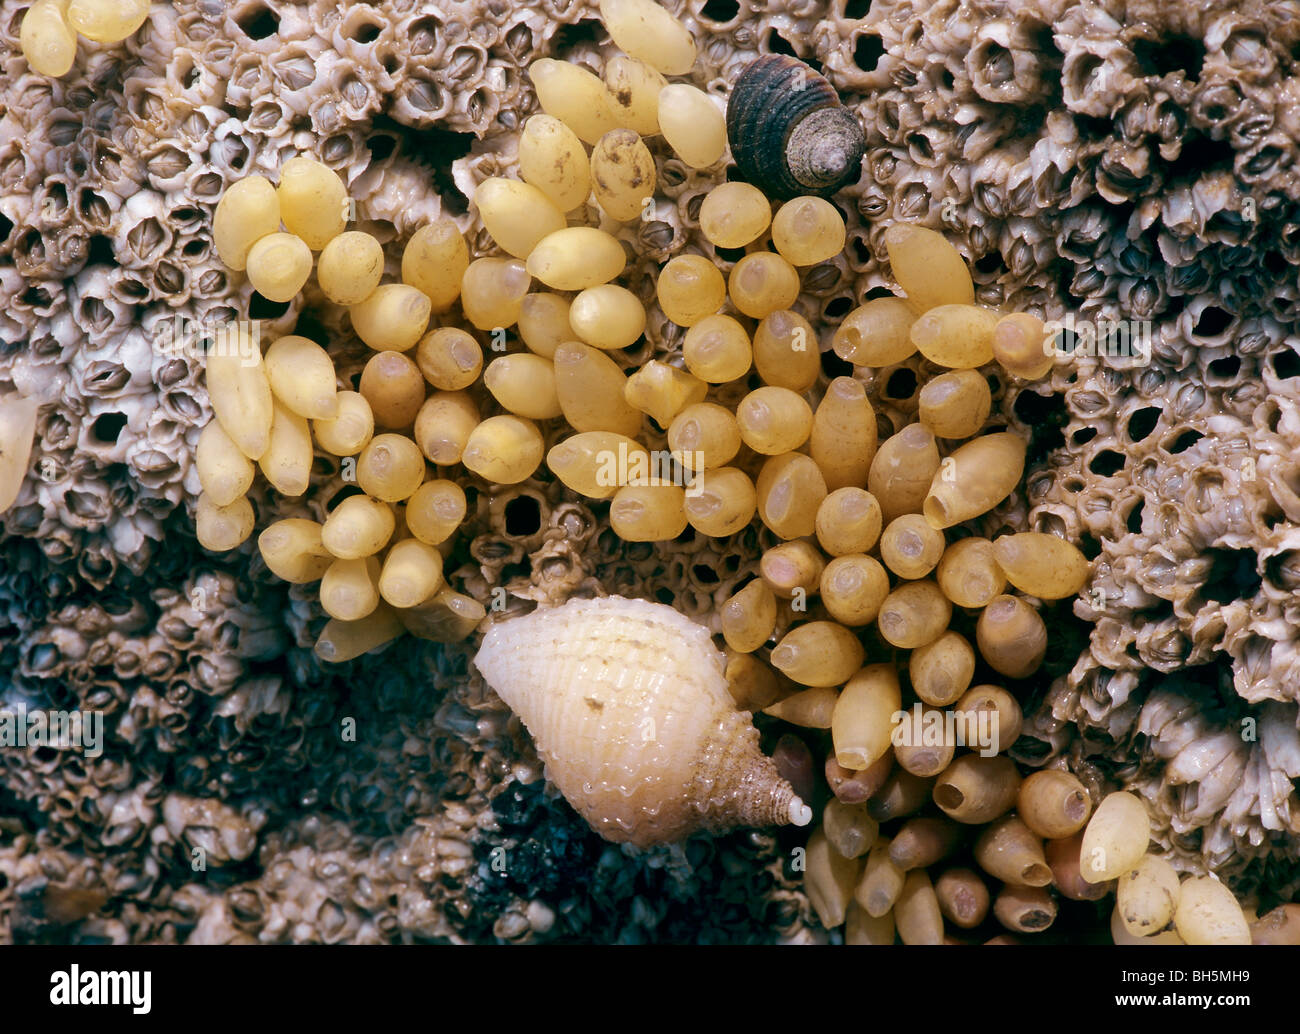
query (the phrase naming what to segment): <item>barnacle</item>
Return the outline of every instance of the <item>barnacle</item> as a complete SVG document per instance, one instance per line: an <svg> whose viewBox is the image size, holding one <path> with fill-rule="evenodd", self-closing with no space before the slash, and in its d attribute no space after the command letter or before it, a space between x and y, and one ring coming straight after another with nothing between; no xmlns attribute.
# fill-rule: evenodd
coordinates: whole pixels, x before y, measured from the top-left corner
<svg viewBox="0 0 1300 1034"><path fill-rule="evenodd" d="M285 0L156 4L127 41L76 48L67 71L21 57L22 1L0 4L0 408L16 395L36 404L30 461L16 486L6 465L13 412L0 410L0 539L0 700L6 708L88 707L115 717L102 753L3 751L0 781L23 809L0 833L0 938L250 941L809 939L821 936L778 836L735 834L633 857L599 841L544 785L534 748L470 665L464 635L496 600L505 614L606 594L657 600L715 631L742 583L772 585L774 645L797 626L796 589L833 584L825 617L866 629L888 592L850 544L872 518L849 489L825 485L845 519L807 528L834 559L779 546L769 527L628 543L611 526L613 503L571 491L543 465L565 438L544 427L538 464L501 486L447 470L466 490L460 528L441 563L451 589L403 625L417 634L335 670L312 652L326 625L313 588L277 578L253 542L221 556L197 548L190 516L201 487L200 433L213 417L202 352L215 327L260 319L264 347L295 332L327 347L345 397L372 359L331 279L270 299L219 253L211 219L227 191L308 151L336 173L355 203L349 227L382 246L381 283L403 280L396 258L422 227L447 219L466 243L465 262L506 260L479 210L476 187L493 179L533 182L518 134L543 115L527 68L548 57L599 72L608 91L627 81L593 3L455 5L437 13L397 0L343 7ZM659 189L635 214L628 183L604 195L633 221L616 227L585 193L571 208L571 226L614 231L623 288L644 311L644 332L611 360L619 375L657 363L642 400L670 420L643 430L647 448L674 448L677 403L734 409L760 384L721 385L701 404L678 373L714 385L728 342L725 325L673 321L655 291L669 260L701 258L724 279L757 265L798 267L793 296L779 300L814 332L817 396L853 361L884 445L918 419L940 436L948 426L929 386L947 375L929 345L871 362L834 328L894 287L886 249L889 227L920 222L952 239L973 273L971 302L1058 325L1062 347L1038 384L995 337L985 426L1027 441L1025 487L971 525L983 536L1042 531L1081 544L1092 574L1076 600L1042 605L1053 633L1014 754L1025 765L1073 774L1095 804L1121 786L1143 798L1161 854L1185 875L1215 871L1244 896L1295 896L1300 766L1297 624L1296 321L1295 21L1282 3L1211 0L1198 4L895 0L718 4L669 2L696 43L689 101L710 118L757 53L814 61L865 130L861 176L830 200L843 219L846 246L805 265L774 222L738 246L718 230L707 197L727 174L706 142L643 134ZM314 454L297 500L249 485L259 532L283 519L321 525L352 488L342 452ZM891 822L916 798L908 781L872 770L829 770L844 802L860 792ZM907 887L906 937L923 940L966 876ZM784 693L764 647L756 665L732 662L733 693L762 708ZM952 705L935 675L961 648L942 637L911 665L931 709ZM996 598L976 549L927 576ZM222 888L190 879L194 848L259 875ZM1028 930L1046 914L1041 900L1010 896L985 906ZM837 851L875 819L831 812L823 834ZM519 397L519 372L497 366L482 416ZM882 937L864 908L849 907L847 939ZM814 845L819 895L838 875ZM1065 897L1072 865L1046 852ZM355 744L339 736L348 719L374 730ZM592 871L601 906L572 891ZM804 740L833 756L830 735L804 728ZM742 452L733 469L756 480L760 467ZM1012 588L1045 588L1021 571Z"/></svg>

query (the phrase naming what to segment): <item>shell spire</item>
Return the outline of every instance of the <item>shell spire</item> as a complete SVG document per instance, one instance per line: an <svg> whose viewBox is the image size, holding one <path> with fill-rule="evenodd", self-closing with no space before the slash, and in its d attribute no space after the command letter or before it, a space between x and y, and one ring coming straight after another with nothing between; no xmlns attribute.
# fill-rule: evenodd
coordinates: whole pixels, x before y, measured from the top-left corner
<svg viewBox="0 0 1300 1034"><path fill-rule="evenodd" d="M718 832L737 827L809 823L813 814L760 749L758 734L747 715L736 710L724 676L725 657L713 644L707 630L666 605L613 597L575 601L500 623L489 630L474 662L489 684L519 716L533 737L549 778L593 828L608 840L643 846L680 840L699 830Z"/></svg>

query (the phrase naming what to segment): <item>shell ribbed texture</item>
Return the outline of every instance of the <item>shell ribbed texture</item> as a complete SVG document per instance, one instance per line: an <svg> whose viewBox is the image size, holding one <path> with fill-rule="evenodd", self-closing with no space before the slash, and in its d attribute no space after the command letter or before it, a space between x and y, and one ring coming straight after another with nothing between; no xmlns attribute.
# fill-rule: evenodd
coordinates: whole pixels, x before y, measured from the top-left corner
<svg viewBox="0 0 1300 1034"><path fill-rule="evenodd" d="M475 662L491 686L521 718L535 740L548 775L579 813L606 839L643 845L679 839L698 829L723 829L738 825L785 822L793 792L759 750L757 733L747 717L736 711L724 677L725 658L712 644L706 629L666 606L615 597L575 601L498 624L488 632Z"/></svg>

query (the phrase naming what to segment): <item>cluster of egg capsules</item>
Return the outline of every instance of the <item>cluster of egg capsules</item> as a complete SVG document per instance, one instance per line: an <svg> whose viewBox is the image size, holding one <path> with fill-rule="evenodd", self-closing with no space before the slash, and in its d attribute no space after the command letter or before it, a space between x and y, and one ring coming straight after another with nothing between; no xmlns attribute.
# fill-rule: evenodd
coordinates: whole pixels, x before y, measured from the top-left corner
<svg viewBox="0 0 1300 1034"><path fill-rule="evenodd" d="M1076 901L1095 901L1115 893L1110 929L1115 944L1217 944L1294 943L1294 905L1253 924L1230 890L1214 876L1181 878L1169 860L1150 851L1150 823L1144 802L1131 792L1110 792L1092 814L1088 790L1069 772L1047 768L1021 780L1010 765L1000 781L962 785L961 793L978 793L977 810L955 815L943 802L951 799L942 779L934 784L934 800L958 821L926 816L907 818L891 837L880 834L880 823L915 811L929 795L930 786L905 779L848 779L850 801L872 793L870 802L847 804L837 795L826 807L822 824L808 842L805 887L821 922L828 928L843 926L847 944L920 944L963 943L962 935L984 924L989 915L1012 934L1036 934L1050 927L1057 915L1056 895ZM949 860L966 842L961 822L985 823L969 850L976 869ZM1012 936L1002 933L984 943L1014 943ZM1001 883L991 895L989 881ZM942 870L932 880L928 868Z"/></svg>
<svg viewBox="0 0 1300 1034"><path fill-rule="evenodd" d="M339 663L388 642L405 631L443 642L466 638L486 614L482 605L445 584L442 562L467 511L466 493L453 478L427 478L427 461L443 468L458 464L468 445L478 450L479 409L462 390L478 378L483 355L472 335L451 326L427 331L432 314L448 310L459 299L468 313L494 288L474 286L465 240L451 220L437 220L415 232L401 256L402 283L381 284L385 253L373 235L345 229L349 206L346 188L337 174L311 157L299 156L284 162L278 186L257 175L240 180L223 195L213 219L214 243L224 263L247 274L255 289L272 300L289 301L304 287L314 265L320 291L329 301L348 308L354 332L375 352L363 368L357 391L339 390L334 362L324 348L303 336L287 335L271 343L263 356L256 342L228 340L206 357L207 383L214 417L200 435L194 462L203 491L196 506L196 534L203 547L221 552L238 546L252 534L256 518L247 495L257 467L280 495L299 498L308 490L315 447L342 459L361 491L335 506L323 524L302 517L279 520L257 538L261 554L271 572L291 583L319 582L322 607L330 617L315 647L322 658ZM426 381L439 390L426 398Z"/></svg>
<svg viewBox="0 0 1300 1034"><path fill-rule="evenodd" d="M151 0L36 0L25 13L20 29L20 48L30 67L39 74L57 77L63 76L71 69L76 57L78 34L98 43L118 43L133 35L148 17Z"/></svg>

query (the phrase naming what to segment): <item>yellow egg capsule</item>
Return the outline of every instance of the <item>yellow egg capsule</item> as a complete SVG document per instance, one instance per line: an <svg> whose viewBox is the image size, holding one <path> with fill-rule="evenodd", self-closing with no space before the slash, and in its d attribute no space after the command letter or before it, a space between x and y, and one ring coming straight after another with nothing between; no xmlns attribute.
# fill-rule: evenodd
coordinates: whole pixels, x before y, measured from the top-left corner
<svg viewBox="0 0 1300 1034"><path fill-rule="evenodd" d="M280 494L295 498L305 493L309 485L314 452L308 423L306 419L293 412L277 399L274 403L268 450L257 460L262 473Z"/></svg>
<svg viewBox="0 0 1300 1034"><path fill-rule="evenodd" d="M1002 595L995 598L985 607L977 623L976 634L977 644L984 659L993 669L1010 678L1026 678L1039 668L1045 655L1047 640L1045 624L1036 610L1017 597Z"/></svg>
<svg viewBox="0 0 1300 1034"><path fill-rule="evenodd" d="M660 541L674 539L686 529L685 493L682 487L662 481L644 485L631 485L619 488L611 501L609 514L610 526L620 538L630 542L647 541Z"/></svg>
<svg viewBox="0 0 1300 1034"><path fill-rule="evenodd" d="M590 158L590 165L594 196L601 209L611 218L620 222L629 222L640 218L653 197L658 180L654 158L637 133L631 130L619 128L605 133L595 145Z"/></svg>
<svg viewBox="0 0 1300 1034"><path fill-rule="evenodd" d="M947 547L937 567L935 577L943 592L956 606L973 609L984 607L1005 590L1006 579L995 560L991 542L986 538L973 537L958 540Z"/></svg>
<svg viewBox="0 0 1300 1034"><path fill-rule="evenodd" d="M368 401L359 392L343 391L336 394L338 406L336 417L330 419L313 421L312 429L317 445L326 452L336 456L355 456L370 441L374 431L374 416Z"/></svg>
<svg viewBox="0 0 1300 1034"><path fill-rule="evenodd" d="M839 694L833 688L817 687L795 693L763 709L763 713L770 715L790 724L805 728L830 729Z"/></svg>
<svg viewBox="0 0 1300 1034"><path fill-rule="evenodd" d="M714 187L705 197L699 210L699 222L702 233L717 248L741 248L753 242L765 232L771 222L771 204L761 190L750 184L738 182L727 182Z"/></svg>
<svg viewBox="0 0 1300 1034"><path fill-rule="evenodd" d="M416 364L406 356L396 351L376 352L364 366L359 384L360 393L368 403L375 425L384 429L394 430L410 427L425 399L426 384Z"/></svg>
<svg viewBox="0 0 1300 1034"><path fill-rule="evenodd" d="M815 533L822 548L832 556L865 553L875 545L881 532L882 522L880 507L873 494L861 488L848 486L831 491L819 507L815 520Z"/></svg>
<svg viewBox="0 0 1300 1034"><path fill-rule="evenodd" d="M273 393L292 411L305 418L315 420L333 419L339 413L334 363L324 348L305 337L290 335L278 339L268 348L264 358L267 373Z"/></svg>
<svg viewBox="0 0 1300 1034"><path fill-rule="evenodd" d="M1090 565L1085 556L1072 544L1054 535L1034 532L1000 536L992 542L993 556L1008 581L1022 592L1047 600L1066 598L1078 594L1088 580Z"/></svg>
<svg viewBox="0 0 1300 1034"><path fill-rule="evenodd" d="M634 293L619 285L605 284L582 291L574 298L568 311L568 319L573 332L586 344L606 350L614 350L629 347L641 337L646 325L646 314L644 306Z"/></svg>
<svg viewBox="0 0 1300 1034"><path fill-rule="evenodd" d="M391 503L405 500L415 492L425 478L425 459L416 443L404 435L383 434L374 437L362 451L357 461L356 476L359 487L370 496Z"/></svg>
<svg viewBox="0 0 1300 1034"><path fill-rule="evenodd" d="M425 457L438 466L449 466L460 462L469 437L480 421L480 414L474 402L464 391L451 392L436 392L424 402L415 419L413 428L415 439Z"/></svg>
<svg viewBox="0 0 1300 1034"><path fill-rule="evenodd" d="M664 87L658 95L658 122L664 138L682 162L693 168L702 169L712 166L721 160L727 149L726 125L723 111L710 95L690 84L674 83Z"/></svg>
<svg viewBox="0 0 1300 1034"><path fill-rule="evenodd" d="M452 391L464 389L475 383L483 367L483 356L481 346L468 332L456 327L440 327L423 336L417 348L415 361L424 379L439 390Z"/></svg>
<svg viewBox="0 0 1300 1034"><path fill-rule="evenodd" d="M806 686L835 686L845 682L861 667L865 654L862 644L853 633L843 626L833 621L813 621L793 628L784 636L772 651L771 664L792 680Z"/></svg>
<svg viewBox="0 0 1300 1034"><path fill-rule="evenodd" d="M649 415L662 427L667 428L678 413L686 407L704 401L708 385L682 370L652 359L627 379L624 390L624 397L628 404Z"/></svg>
<svg viewBox="0 0 1300 1034"><path fill-rule="evenodd" d="M877 622L882 637L891 644L902 649L915 649L933 643L946 630L951 617L951 605L933 581L924 580L900 584L882 603Z"/></svg>
<svg viewBox="0 0 1300 1034"><path fill-rule="evenodd" d="M670 451L687 470L707 470L722 467L735 457L740 448L742 433L731 411L714 403L702 402L686 406L673 419L668 429L667 439Z"/></svg>
<svg viewBox="0 0 1300 1034"><path fill-rule="evenodd" d="M695 376L711 384L721 384L743 377L752 365L752 348L749 336L744 327L731 316L717 314L704 317L689 327L684 337L682 352L687 369Z"/></svg>
<svg viewBox="0 0 1300 1034"><path fill-rule="evenodd" d="M388 607L381 605L367 617L356 621L346 621L332 619L326 623L315 645L315 652L322 660L331 663L341 663L355 658L365 653L381 649L404 632L403 625Z"/></svg>
<svg viewBox="0 0 1300 1034"><path fill-rule="evenodd" d="M509 412L533 420L546 420L560 416L562 412L557 394L554 367L550 361L530 353L519 353L498 357L489 364L484 374L484 384L496 400Z"/></svg>
<svg viewBox="0 0 1300 1034"><path fill-rule="evenodd" d="M1118 878L1138 866L1148 849L1150 841L1150 818L1145 804L1140 797L1128 792L1113 792L1103 799L1085 828L1080 854L1080 874L1086 882L1095 884Z"/></svg>
<svg viewBox="0 0 1300 1034"><path fill-rule="evenodd" d="M819 590L822 602L830 616L842 625L849 627L860 627L875 621L890 590L888 575L878 561L861 553L836 557L827 564L821 575Z"/></svg>
<svg viewBox="0 0 1300 1034"><path fill-rule="evenodd" d="M326 244L317 261L317 283L326 298L338 305L349 306L360 304L379 286L384 270L384 256L381 244L370 234L357 231L349 231L337 235Z"/></svg>
<svg viewBox="0 0 1300 1034"><path fill-rule="evenodd" d="M420 291L429 301L433 313L445 313L459 297L462 278L469 263L468 247L459 229L450 218L442 217L422 227L414 233L402 253L401 278L404 283Z"/></svg>
<svg viewBox="0 0 1300 1034"><path fill-rule="evenodd" d="M246 268L249 251L259 240L278 231L280 224L279 198L273 185L262 176L252 175L239 180L230 186L221 197L213 217L213 241L222 262L232 270L240 271ZM24 24L32 18L32 11L57 10L55 0L43 0L30 9ZM41 3L49 3L49 8L43 7Z"/></svg>
<svg viewBox="0 0 1300 1034"><path fill-rule="evenodd" d="M113 0L109 2L90 0L73 0L64 6L69 27L88 39L101 43L116 43L126 39L135 33L148 17L150 6L149 0Z"/></svg>
<svg viewBox="0 0 1300 1034"><path fill-rule="evenodd" d="M830 930L844 923L858 876L859 866L855 860L846 858L831 844L824 827L819 827L809 838L805 857L804 890L822 926Z"/></svg>
<svg viewBox="0 0 1300 1034"><path fill-rule="evenodd" d="M249 281L257 292L270 301L283 303L293 300L303 288L312 270L312 256L307 244L295 235L278 232L265 235L250 247L247 258L247 274Z"/></svg>
<svg viewBox="0 0 1300 1034"><path fill-rule="evenodd" d="M1227 887L1213 876L1191 877L1181 885L1174 920L1176 930L1185 943L1209 945L1251 944L1251 935L1249 925L1240 905Z"/></svg>
<svg viewBox="0 0 1300 1034"><path fill-rule="evenodd" d="M927 228L904 223L895 223L885 232L885 242L893 275L907 296L908 302L917 313L924 313L942 304L974 304L974 286L969 270L957 249L940 234Z"/></svg>
<svg viewBox="0 0 1300 1034"><path fill-rule="evenodd" d="M984 514L1014 492L1023 473L1027 442L1012 432L1001 432L977 438L963 445L944 460L935 474L921 509L933 527L943 529Z"/></svg>
<svg viewBox="0 0 1300 1034"><path fill-rule="evenodd" d="M426 332L432 310L430 299L419 290L407 284L382 284L362 302L349 308L353 328L364 343L376 351L389 351L404 352L414 347Z"/></svg>
<svg viewBox="0 0 1300 1034"><path fill-rule="evenodd" d="M479 424L471 433L464 447L462 461L466 468L488 480L500 484L514 484L529 478L541 463L545 446L541 434L534 422L514 416L503 415L491 417Z"/></svg>
<svg viewBox="0 0 1300 1034"><path fill-rule="evenodd" d="M806 196L792 199L783 205L772 220L772 239L778 253L794 266L811 266L828 260L843 252L846 240L846 231L843 218L830 202L820 197Z"/></svg>
<svg viewBox="0 0 1300 1034"><path fill-rule="evenodd" d="M490 177L477 184L473 199L485 227L496 243L510 255L525 260L541 239L566 226L564 214L543 191L525 182L498 177Z"/></svg>
<svg viewBox="0 0 1300 1034"><path fill-rule="evenodd" d="M827 493L824 479L815 462L810 458L799 453L787 453L767 459L761 469L756 483L759 515L765 525L780 537L787 539L800 538L814 534L816 514Z"/></svg>
<svg viewBox="0 0 1300 1034"><path fill-rule="evenodd" d="M570 302L563 296L546 292L529 293L521 302L517 327L524 344L533 352L545 358L553 359L556 349L565 342L573 339L574 331L570 322Z"/></svg>
<svg viewBox="0 0 1300 1034"><path fill-rule="evenodd" d="M624 55L615 55L604 64L604 80L612 98L611 107L615 120L621 127L630 129L645 137L658 135L660 131L658 119L658 95L667 84L667 80L661 73L644 62Z"/></svg>
<svg viewBox="0 0 1300 1034"><path fill-rule="evenodd" d="M714 264L704 257L696 255L680 255L667 262L660 272L656 285L657 300L665 317L681 326L691 327L711 316L721 307L726 297L726 285L721 273Z"/></svg>
<svg viewBox="0 0 1300 1034"><path fill-rule="evenodd" d="M633 438L640 433L644 419L642 412L630 405L624 397L627 379L614 361L598 350L576 342L568 342L557 348L554 358L557 394L565 419L576 431L613 431Z"/></svg>
<svg viewBox="0 0 1300 1034"><path fill-rule="evenodd" d="M378 578L378 590L381 597L392 606L402 608L417 606L429 600L443 586L443 557L437 549L415 538L399 541L390 549Z"/></svg>
<svg viewBox="0 0 1300 1034"><path fill-rule="evenodd" d="M837 377L830 382L814 414L810 435L810 454L822 471L830 490L865 485L877 450L878 435L876 414L861 383L850 377Z"/></svg>
<svg viewBox="0 0 1300 1034"><path fill-rule="evenodd" d="M685 75L691 71L696 57L696 44L689 30L675 17L653 0L599 0L600 16L615 45L634 58L644 61L665 75Z"/></svg>
<svg viewBox="0 0 1300 1034"><path fill-rule="evenodd" d="M218 420L213 419L205 427L199 437L195 453L195 466L202 489L216 507L228 506L246 494L252 483L255 472L254 466L225 431Z"/></svg>
<svg viewBox="0 0 1300 1034"><path fill-rule="evenodd" d="M938 438L965 439L977 433L987 419L991 409L991 393L986 379L974 370L959 370L933 378L923 386L918 397L920 422Z"/></svg>
<svg viewBox="0 0 1300 1034"><path fill-rule="evenodd" d="M1174 916L1181 890L1177 871L1167 859L1147 854L1136 868L1120 877L1116 889L1116 905L1122 921L1129 933L1137 938L1157 933L1166 927Z"/></svg>
<svg viewBox="0 0 1300 1034"><path fill-rule="evenodd" d="M916 320L910 331L911 340L921 354L938 365L951 368L967 369L981 366L993 360L992 337L999 315L974 305L944 305L930 310Z"/></svg>
<svg viewBox="0 0 1300 1034"><path fill-rule="evenodd" d="M736 468L723 466L711 469L696 475L691 482L685 495L684 507L688 523L701 534L716 538L723 538L739 533L751 523L756 513L756 490L748 475Z"/></svg>
<svg viewBox="0 0 1300 1034"><path fill-rule="evenodd" d="M359 620L371 614L378 606L380 602L376 584L378 580L380 569L378 560L372 556L355 559L336 559L325 572L321 580L320 597L322 608L333 618L346 621Z"/></svg>
<svg viewBox="0 0 1300 1034"><path fill-rule="evenodd" d="M512 326L518 321L522 308L522 303L531 285L531 277L524 263L518 259L482 258L470 263L462 278L460 299L464 316L479 330L496 330Z"/></svg>
<svg viewBox="0 0 1300 1034"><path fill-rule="evenodd" d="M576 64L565 61L545 58L532 61L527 70L540 105L546 113L560 120L585 143L593 146L604 133L616 128L612 99L604 83L590 72Z"/></svg>
<svg viewBox="0 0 1300 1034"><path fill-rule="evenodd" d="M607 499L621 487L649 469L649 454L640 442L621 434L605 431L589 431L569 436L551 448L546 457L547 466L565 486L592 499Z"/></svg>
<svg viewBox="0 0 1300 1034"><path fill-rule="evenodd" d="M769 587L760 579L755 579L731 596L720 608L719 619L724 639L732 649L745 653L750 653L762 646L773 634L778 613L776 598Z"/></svg>
<svg viewBox="0 0 1300 1034"><path fill-rule="evenodd" d="M591 190L589 161L582 143L571 129L558 119L546 114L535 114L526 121L518 143L519 174L522 180L541 191L561 212L569 212L585 202Z"/></svg>
<svg viewBox="0 0 1300 1034"><path fill-rule="evenodd" d="M922 701L936 707L946 707L958 701L968 689L975 669L976 659L974 650L966 639L957 632L948 630L931 643L911 651L908 661L909 676L914 692Z"/></svg>
<svg viewBox="0 0 1300 1034"><path fill-rule="evenodd" d="M39 75L61 77L70 70L75 60L77 44L76 34L67 24L61 0L38 0L27 9L20 28L20 48L31 69Z"/></svg>
<svg viewBox="0 0 1300 1034"><path fill-rule="evenodd" d="M438 545L449 539L461 525L467 513L467 499L463 488L454 481L439 478L428 481L421 485L407 501L404 515L407 528L415 538L429 545Z"/></svg>
<svg viewBox="0 0 1300 1034"><path fill-rule="evenodd" d="M745 396L738 405L735 418L741 440L758 454L773 456L797 450L807 440L813 426L813 412L801 396L785 387L768 387L759 388Z"/></svg>
<svg viewBox="0 0 1300 1034"><path fill-rule="evenodd" d="M349 206L347 188L337 173L319 161L307 156L300 156L289 159L281 166L278 191L282 221L289 232L301 238L312 251L319 251L345 230Z"/></svg>
<svg viewBox="0 0 1300 1034"><path fill-rule="evenodd" d="M816 593L825 564L824 560L816 548L805 540L786 542L765 551L760 559L759 573L763 581L777 597L784 599L793 599L801 592L805 596Z"/></svg>
<svg viewBox="0 0 1300 1034"><path fill-rule="evenodd" d="M246 496L241 496L225 506L219 506L204 493L200 493L195 508L195 531L198 542L205 549L215 552L229 551L240 545L251 535L255 521L253 509Z"/></svg>
<svg viewBox="0 0 1300 1034"><path fill-rule="evenodd" d="M801 393L807 391L815 384L821 371L819 349L815 332L806 319L795 312L784 310L778 310L765 316L756 328L753 339L753 352L755 368L766 384Z"/></svg>
<svg viewBox="0 0 1300 1034"><path fill-rule="evenodd" d="M897 675L892 665L879 664L865 667L848 681L835 703L831 726L834 752L837 763L850 771L863 771L890 749L894 714L901 709L901 692Z"/></svg>
<svg viewBox="0 0 1300 1034"><path fill-rule="evenodd" d="M993 358L1009 373L1027 380L1038 380L1047 375L1056 363L1055 343L1046 333L1043 321L1025 312L1002 316L994 328L992 339Z"/></svg>
<svg viewBox="0 0 1300 1034"><path fill-rule="evenodd" d="M832 347L837 356L855 365L877 368L896 365L917 352L910 335L917 314L903 299L893 298L871 299L847 315L833 333Z"/></svg>
<svg viewBox="0 0 1300 1034"><path fill-rule="evenodd" d="M335 558L356 559L377 554L388 542L394 532L396 523L393 511L387 504L363 495L355 495L345 499L326 517L321 534L323 544Z"/></svg>
<svg viewBox="0 0 1300 1034"><path fill-rule="evenodd" d="M1045 769L1027 776L1019 791L1017 810L1028 826L1040 836L1051 839L1060 839L1071 836L1085 826L1091 812L1091 800L1085 786L1073 775L1063 770Z"/></svg>
<svg viewBox="0 0 1300 1034"><path fill-rule="evenodd" d="M942 532L932 528L920 514L907 514L896 518L885 528L880 540L881 559L890 570L901 578L912 580L924 578L936 567L944 552L945 540Z"/></svg>
<svg viewBox="0 0 1300 1034"><path fill-rule="evenodd" d="M732 303L744 315L760 319L780 310L789 310L798 297L800 286L798 273L792 265L779 255L770 252L762 251L746 255L735 264L728 279L727 288ZM809 334L809 347L816 353L815 337Z"/></svg>
<svg viewBox="0 0 1300 1034"><path fill-rule="evenodd" d="M273 398L261 352L246 330L241 328L233 332L240 347L209 355L206 362L206 382L214 415L230 438L249 459L259 460L269 445L273 411Z"/></svg>
<svg viewBox="0 0 1300 1034"><path fill-rule="evenodd" d="M266 528L258 538L259 550L269 570L278 577L290 583L303 584L319 580L335 560L322 543L322 526L314 521L298 518L290 518L277 521Z"/></svg>
<svg viewBox="0 0 1300 1034"><path fill-rule="evenodd" d="M618 240L604 231L589 227L576 226L559 230L545 237L530 254L527 261L527 272L553 289L565 291L580 291L610 282L622 272L626 264L626 253Z"/></svg>
<svg viewBox="0 0 1300 1034"><path fill-rule="evenodd" d="M881 443L869 469L867 487L879 502L885 522L903 514L920 512L942 465L933 433L919 424L910 424Z"/></svg>

